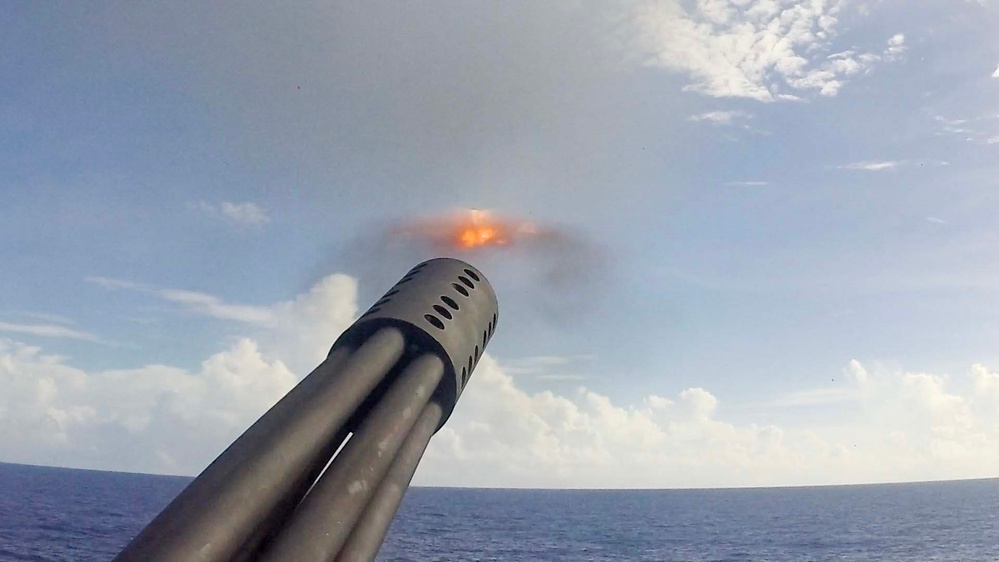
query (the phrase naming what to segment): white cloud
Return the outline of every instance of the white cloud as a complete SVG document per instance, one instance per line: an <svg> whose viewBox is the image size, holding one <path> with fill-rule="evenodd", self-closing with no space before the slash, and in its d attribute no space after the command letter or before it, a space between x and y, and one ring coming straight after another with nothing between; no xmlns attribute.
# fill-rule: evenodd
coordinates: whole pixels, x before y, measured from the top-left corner
<svg viewBox="0 0 999 562"><path fill-rule="evenodd" d="M147 294L182 306L183 312L246 324L254 328L269 347L275 349L285 361L299 372L311 369L325 357L332 342L328 334L338 334L348 326L357 313L356 295L358 286L352 277L335 273L321 280L307 292L291 300L265 306L228 303L216 296L195 291L167 288L157 288L135 282L104 277L87 277L88 281L110 289L123 289Z"/></svg>
<svg viewBox="0 0 999 562"><path fill-rule="evenodd" d="M232 320L254 324L267 325L274 321L272 311L265 307L232 304L226 303L217 297L199 292L175 289L157 289L152 292L167 301L182 305L190 312L220 319Z"/></svg>
<svg viewBox="0 0 999 562"><path fill-rule="evenodd" d="M898 60L906 52L907 48L905 44L905 38L904 34L899 33L890 38L888 42L888 46L884 54L884 60L889 61Z"/></svg>
<svg viewBox="0 0 999 562"><path fill-rule="evenodd" d="M325 359L335 338L352 323L358 314L357 295L358 289L356 280L346 275L334 274L321 280L307 292L289 301L278 303L270 307L274 321L271 327L261 334L261 341L297 373L304 375Z"/></svg>
<svg viewBox="0 0 999 562"><path fill-rule="evenodd" d="M747 112L735 110L736 111L713 111L695 115L689 117L689 121L700 122L707 122L716 125L731 125L736 122L748 119L753 116Z"/></svg>
<svg viewBox="0 0 999 562"><path fill-rule="evenodd" d="M651 395L638 405L616 405L607 397L581 387L573 397L547 392L530 394L520 389L499 363L488 357L479 365L450 422L434 438L415 481L427 485L509 485L525 487L676 487L774 485L865 482L994 476L999 454L999 375L980 365L973 366L963 393L953 391L948 377L881 369L870 370L855 360L846 368L846 387L799 392L774 402L771 406L817 406L842 410L839 427L778 427L773 425L737 424L725 421L719 399L703 388L689 388L672 397Z"/></svg>
<svg viewBox="0 0 999 562"><path fill-rule="evenodd" d="M749 180L751 181L734 181L726 182L725 185L732 186L759 187L771 185L769 184L771 183L767 181Z"/></svg>
<svg viewBox="0 0 999 562"><path fill-rule="evenodd" d="M588 380L592 377L585 373L584 364L593 359L593 355L574 355L572 356L540 356L526 357L509 361L504 368L506 373L514 376L531 378L537 381L560 382L564 383L571 382L580 382Z"/></svg>
<svg viewBox="0 0 999 562"><path fill-rule="evenodd" d="M189 203L187 208L213 218L224 220L238 226L261 226L270 222L270 218L263 208L252 202L243 202L239 203L223 202L216 204L205 201L201 201L194 203Z"/></svg>
<svg viewBox="0 0 999 562"><path fill-rule="evenodd" d="M904 163L903 161L862 161L839 166L839 169L869 171L881 171L895 169Z"/></svg>
<svg viewBox="0 0 999 562"><path fill-rule="evenodd" d="M996 70L992 73L991 77L994 78L999 78L999 65L997 65Z"/></svg>
<svg viewBox="0 0 999 562"><path fill-rule="evenodd" d="M194 474L202 469L240 433L323 359L333 341L349 324L356 313L356 283L344 275L330 275L298 298L268 307L271 322L261 331L259 340L241 336L227 348L210 356L194 371L161 365L149 365L135 369L88 372L71 366L64 358L45 353L42 349L9 340L0 340L0 413L0 460L123 470ZM105 279L107 285L135 287L139 284Z"/></svg>
<svg viewBox="0 0 999 562"><path fill-rule="evenodd" d="M528 393L514 377L544 374L576 375L588 357L547 356L522 359L509 368L487 354L481 361L451 420L434 438L416 478L418 484L549 487L659 487L781 485L993 476L999 461L999 373L975 364L968 375L960 378L866 366L854 360L846 367L841 387L794 391L772 400L767 408L819 406L839 412L836 426L792 426L730 421L726 402L704 387L651 393L635 404L622 404L590 389ZM267 307L273 320L253 337L241 337L191 370L156 364L133 369L87 372L37 347L0 339L0 458L7 461L188 474L197 473L323 357L331 343L357 313L356 283L347 276L333 274L299 297ZM112 280L108 285L136 285Z"/></svg>
<svg viewBox="0 0 999 562"><path fill-rule="evenodd" d="M186 312L226 320L231 320L265 326L275 324L273 310L268 307L235 304L227 303L215 296L199 292L179 289L157 288L135 282L104 277L87 277L87 281L109 289L124 289L149 294L170 302L181 305Z"/></svg>
<svg viewBox="0 0 999 562"><path fill-rule="evenodd" d="M935 217L926 217L926 221L936 224L947 224L947 221L943 219Z"/></svg>
<svg viewBox="0 0 999 562"><path fill-rule="evenodd" d="M110 469L190 474L201 470L236 436L294 385L296 379L281 362L264 357L255 343L243 338L226 350L212 355L194 372L155 364L136 369L88 373L67 365L63 359L45 354L38 348L0 340L0 382L6 390L0 397L0 453L4 460Z"/></svg>
<svg viewBox="0 0 999 562"><path fill-rule="evenodd" d="M75 321L64 316L50 313L30 312L22 312L24 316L51 323L69 325L74 325Z"/></svg>
<svg viewBox="0 0 999 562"><path fill-rule="evenodd" d="M999 138L996 134L996 130L993 122L997 116L989 114L965 119L949 119L939 115L933 117L940 127L940 134L944 133L959 136L962 140L982 145L991 145L999 143Z"/></svg>
<svg viewBox="0 0 999 562"><path fill-rule="evenodd" d="M950 162L941 160L878 160L874 161L864 161L851 163L838 166L837 169L863 171L876 171L894 170L903 167L912 167L916 166L923 167L943 167L950 166Z"/></svg>
<svg viewBox="0 0 999 562"><path fill-rule="evenodd" d="M691 82L687 89L715 97L744 97L761 101L796 100L802 95L814 92L824 96L835 96L850 77L866 72L879 62L898 60L905 51L904 34L893 35L883 53L847 51L829 55L845 3L838 0L764 0L757 2L718 0L698 0L689 3L674 0L645 1L634 11L633 20L638 28L638 51L644 56L646 64L690 74Z"/></svg>
<svg viewBox="0 0 999 562"><path fill-rule="evenodd" d="M0 332L37 336L39 337L72 339L85 341L98 342L102 341L99 337L90 333L70 328L64 325L52 324L26 324L12 323L0 321Z"/></svg>

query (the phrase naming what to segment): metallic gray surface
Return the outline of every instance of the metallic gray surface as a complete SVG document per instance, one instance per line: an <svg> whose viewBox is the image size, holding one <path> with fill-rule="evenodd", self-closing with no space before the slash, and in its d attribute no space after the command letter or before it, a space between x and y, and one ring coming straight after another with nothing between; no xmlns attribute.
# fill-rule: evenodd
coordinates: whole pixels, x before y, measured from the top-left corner
<svg viewBox="0 0 999 562"><path fill-rule="evenodd" d="M334 560L369 501L444 375L444 363L435 355L425 353L412 361L368 415L344 448L301 503L282 530L264 550L260 561L330 561Z"/></svg>
<svg viewBox="0 0 999 562"><path fill-rule="evenodd" d="M462 261L444 258L427 261L414 268L335 342L327 359L232 444L114 559L118 561L237 562L260 560L331 561L341 552L349 560L371 560L376 554L431 436L446 420L495 329L498 316L495 293L482 273ZM340 452L335 453L350 431L354 433Z"/></svg>
<svg viewBox="0 0 999 562"><path fill-rule="evenodd" d="M231 560L273 530L267 526L279 522L305 492L343 439L342 428L357 407L403 355L405 341L399 330L388 328L375 334L352 353L349 345L337 350L240 437L151 522L114 560L123 562L172 561L221 562Z"/></svg>
<svg viewBox="0 0 999 562"><path fill-rule="evenodd" d="M334 347L345 344L356 345L377 329L387 326L396 326L405 332L409 343L425 351L438 352L445 364L446 374L436 396L444 411L439 427L446 421L494 331L498 320L498 307L496 295L484 274L469 264L453 258L437 258L423 262L412 269L380 299L350 328L338 339ZM437 321L428 320L428 315Z"/></svg>
<svg viewBox="0 0 999 562"><path fill-rule="evenodd" d="M437 427L443 413L439 404L431 402L424 409L361 517L358 521L336 559L339 562L370 562L375 559L427 446Z"/></svg>

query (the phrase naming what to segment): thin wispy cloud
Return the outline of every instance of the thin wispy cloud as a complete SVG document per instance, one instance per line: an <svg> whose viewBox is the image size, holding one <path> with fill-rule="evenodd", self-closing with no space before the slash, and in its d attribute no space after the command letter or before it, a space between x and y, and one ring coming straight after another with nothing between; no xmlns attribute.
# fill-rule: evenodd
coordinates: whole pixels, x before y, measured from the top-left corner
<svg viewBox="0 0 999 562"><path fill-rule="evenodd" d="M225 320L229 320L257 325L271 325L274 321L273 311L267 307L263 307L228 303L218 297L208 294L194 291L166 288L156 288L143 284L130 281L103 277L89 277L85 280L108 289L122 289L152 295L172 303L180 305L185 312Z"/></svg>
<svg viewBox="0 0 999 562"><path fill-rule="evenodd" d="M222 220L238 226L262 226L272 221L265 210L256 204L251 202L234 203L230 202L212 203L205 201L200 201L193 203L188 203L188 209L214 219Z"/></svg>
<svg viewBox="0 0 999 562"><path fill-rule="evenodd" d="M933 118L939 125L939 130L937 134L945 134L958 136L967 141L982 145L990 145L999 143L999 137L994 122L997 116L989 114L965 119L951 119L937 114Z"/></svg>
<svg viewBox="0 0 999 562"><path fill-rule="evenodd" d="M34 336L40 337L68 339L101 343L102 339L93 334L68 327L64 325L52 324L31 324L13 323L0 321L0 332Z"/></svg>
<svg viewBox="0 0 999 562"><path fill-rule="evenodd" d="M926 217L926 221L931 222L929 223L944 225L942 224L947 224L947 221L943 219L935 217Z"/></svg>
<svg viewBox="0 0 999 562"><path fill-rule="evenodd" d="M714 111L693 115L687 119L690 121L697 122L706 122L715 125L723 126L726 125L732 125L752 118L752 114L744 111L735 110L731 111Z"/></svg>
<svg viewBox="0 0 999 562"><path fill-rule="evenodd" d="M85 281L95 284L107 289L122 289L138 291L147 291L151 290L148 286L133 282L111 278L96 276L92 276L85 278Z"/></svg>
<svg viewBox="0 0 999 562"><path fill-rule="evenodd" d="M67 317L55 314L35 312L23 312L22 315L26 317L31 318L45 322L57 324L72 325L76 325L75 321Z"/></svg>
<svg viewBox="0 0 999 562"><path fill-rule="evenodd" d="M946 167L951 165L950 161L940 160L873 160L869 161L861 161L835 166L835 168L845 170L876 172L903 168L926 167Z"/></svg>
<svg viewBox="0 0 999 562"><path fill-rule="evenodd" d="M749 187L759 187L771 185L769 181L761 181L751 180L749 181L730 181L725 183L726 186Z"/></svg>
<svg viewBox="0 0 999 562"><path fill-rule="evenodd" d="M949 119L942 116L938 115L933 118L939 124L941 133L945 133L959 135L975 135L980 134L980 132L968 126L969 121L966 119Z"/></svg>
<svg viewBox="0 0 999 562"><path fill-rule="evenodd" d="M589 377L576 371L578 364L588 362L594 358L589 355L575 355L571 356L541 356L527 357L511 361L508 367L508 373L532 377L539 380L556 381L578 381L587 380Z"/></svg>
<svg viewBox="0 0 999 562"><path fill-rule="evenodd" d="M153 291L156 295L170 302L182 305L186 310L197 314L225 320L232 320L251 324L268 325L273 321L273 314L268 308L227 303L215 296L199 292L174 289L160 289Z"/></svg>
<svg viewBox="0 0 999 562"><path fill-rule="evenodd" d="M882 171L895 169L905 163L904 161L895 161L886 160L882 161L868 161L856 162L838 166L839 169L849 170L870 171Z"/></svg>

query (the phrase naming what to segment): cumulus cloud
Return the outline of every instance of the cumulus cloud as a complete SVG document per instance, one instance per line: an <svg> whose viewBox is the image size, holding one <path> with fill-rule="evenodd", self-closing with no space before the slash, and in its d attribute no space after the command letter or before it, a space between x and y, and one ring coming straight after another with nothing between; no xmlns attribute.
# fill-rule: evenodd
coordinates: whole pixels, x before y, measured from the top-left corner
<svg viewBox="0 0 999 562"><path fill-rule="evenodd" d="M448 425L435 436L417 475L418 484L541 487L666 487L784 485L989 476L999 461L999 373L977 364L962 378L852 363L844 368L843 387L799 390L774 398L768 407L825 407L839 410L837 427L789 426L730 420L724 398L703 387L656 391L629 405L583 386L567 392L526 392L522 377L544 380L547 373L569 378L581 374L590 356L541 356L503 363L485 354ZM252 336L239 336L191 370L162 364L131 369L86 371L43 349L6 339L0 340L0 456L5 461L186 474L197 473L322 359L331 343L357 314L357 285L350 276L330 275L298 297L266 307L272 320L264 325L236 321L232 326L256 330ZM132 287L134 283L110 280L108 285Z"/></svg>
<svg viewBox="0 0 999 562"><path fill-rule="evenodd" d="M681 487L813 484L993 476L999 452L999 375L978 364L972 367L964 392L954 391L948 377L878 368L871 370L855 360L844 369L848 387L798 392L781 399L786 405L840 407L846 412L859 408L864 414L837 428L781 427L765 424L738 424L726 421L720 412L721 400L704 388L690 388L670 397L650 395L637 405L622 405L583 387L569 396L546 392L531 394L521 390L499 362L487 357L479 366L449 424L434 438L417 476L418 483L437 485L510 485L528 487Z"/></svg>
<svg viewBox="0 0 999 562"><path fill-rule="evenodd" d="M163 365L149 365L134 369L88 372L70 365L66 359L16 341L0 340L0 414L0 459L17 462L79 466L108 469L191 474L200 471L237 436L324 358L332 341L347 327L357 311L355 281L345 275L330 275L300 296L265 308L269 321L265 327L241 323L258 329L257 337L236 337L235 342L204 360L198 369L189 370ZM109 279L107 285L134 287L142 285Z"/></svg>
<svg viewBox="0 0 999 562"><path fill-rule="evenodd" d="M728 0L700 0L688 3L671 0L642 2L632 18L639 30L638 48L649 65L687 73L692 81L687 89L715 97L742 97L761 101L794 100L811 93L834 97L851 77L867 72L880 62L891 62L900 59L906 49L904 34L892 35L883 51L860 52L849 50L830 54L845 4L838 0L767 0L756 2L736 2Z"/></svg>
<svg viewBox="0 0 999 562"><path fill-rule="evenodd" d="M273 324L259 335L262 343L299 375L305 374L325 358L335 338L351 324L359 312L357 303L358 285L354 278L341 274L334 274L323 278L307 292L293 299L275 304L271 307Z"/></svg>
<svg viewBox="0 0 999 562"><path fill-rule="evenodd" d="M884 53L884 60L889 61L898 60L906 52L907 48L905 44L905 35L900 33L893 36L889 39L887 48Z"/></svg>
<svg viewBox="0 0 999 562"><path fill-rule="evenodd" d="M81 466L107 469L190 474L199 471L250 423L292 387L297 380L281 361L266 358L255 342L243 338L229 348L206 359L197 371L190 372L170 366L151 365L135 369L88 373L67 364L63 359L44 353L41 349L9 341L0 341L0 382L6 390L0 397L0 453L6 461Z"/></svg>
<svg viewBox="0 0 999 562"><path fill-rule="evenodd" d="M996 70L992 73L991 77L994 78L999 78L999 65L997 65Z"/></svg>
<svg viewBox="0 0 999 562"><path fill-rule="evenodd" d="M223 220L238 226L261 226L270 222L270 218L263 208L252 202L235 203L231 202L212 203L205 201L187 204L190 209L212 218Z"/></svg>

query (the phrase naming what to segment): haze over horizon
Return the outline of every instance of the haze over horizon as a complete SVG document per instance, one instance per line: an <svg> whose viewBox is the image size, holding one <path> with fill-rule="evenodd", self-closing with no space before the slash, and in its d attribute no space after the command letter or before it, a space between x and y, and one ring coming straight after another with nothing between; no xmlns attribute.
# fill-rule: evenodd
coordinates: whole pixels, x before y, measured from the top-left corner
<svg viewBox="0 0 999 562"><path fill-rule="evenodd" d="M992 0L907 3L900 0L615 0L595 9L576 2L442 2L429 7L384 2L136 6L122 1L77 6L18 2L1 23L0 94L0 433L0 462L195 475L323 358L340 331L420 257L362 243L381 227L459 208L483 209L556 228L592 254L554 284L538 272L552 257L491 250L458 255L483 269L497 289L503 319L448 424L433 438L413 485L509 487L626 488L813 485L999 477L999 231L999 8Z"/></svg>

